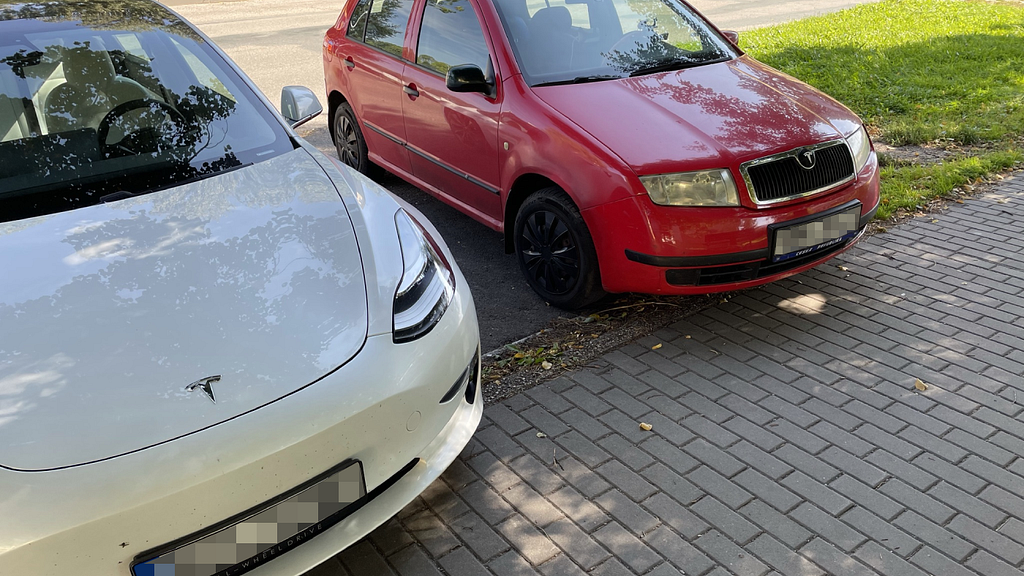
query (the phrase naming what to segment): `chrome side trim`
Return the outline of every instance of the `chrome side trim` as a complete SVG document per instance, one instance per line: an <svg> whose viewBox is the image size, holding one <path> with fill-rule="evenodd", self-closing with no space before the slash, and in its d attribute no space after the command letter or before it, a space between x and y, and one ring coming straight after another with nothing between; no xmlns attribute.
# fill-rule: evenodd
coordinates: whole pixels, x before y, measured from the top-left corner
<svg viewBox="0 0 1024 576"><path fill-rule="evenodd" d="M840 186L856 179L856 172L844 179L821 188L802 193L766 201L758 201L748 170L752 167L780 160L791 157L796 158L802 153L809 151L815 151L840 144L845 145L854 166L857 166L852 152L844 137L812 145L799 147L791 150L746 162L740 165L740 171L747 189L750 200L758 207L763 207L815 195Z"/></svg>

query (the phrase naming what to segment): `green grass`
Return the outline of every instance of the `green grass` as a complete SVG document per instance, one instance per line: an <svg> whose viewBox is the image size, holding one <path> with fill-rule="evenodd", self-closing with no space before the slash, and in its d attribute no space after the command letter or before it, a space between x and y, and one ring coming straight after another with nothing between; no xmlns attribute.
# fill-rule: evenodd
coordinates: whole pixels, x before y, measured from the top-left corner
<svg viewBox="0 0 1024 576"><path fill-rule="evenodd" d="M1021 149L1024 133L1024 2L995 3L972 0L885 0L830 14L741 34L741 46L753 57L812 84L846 104L864 119L876 139L895 145L937 143L943 146L968 147L967 151L937 166L888 166L883 170L881 218L886 218L899 208L911 208L964 184L1024 161Z"/></svg>

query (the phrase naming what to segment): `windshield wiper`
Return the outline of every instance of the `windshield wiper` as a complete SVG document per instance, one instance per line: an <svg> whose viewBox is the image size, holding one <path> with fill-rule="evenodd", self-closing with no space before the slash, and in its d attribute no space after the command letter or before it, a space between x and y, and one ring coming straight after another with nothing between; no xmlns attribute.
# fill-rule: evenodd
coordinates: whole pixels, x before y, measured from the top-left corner
<svg viewBox="0 0 1024 576"><path fill-rule="evenodd" d="M546 82L533 85L533 87L537 87L572 84L578 84L608 80L622 79L622 76L614 75L587 75L585 76L578 76L572 79Z"/></svg>
<svg viewBox="0 0 1024 576"><path fill-rule="evenodd" d="M695 66L701 64L710 62L697 61L687 58L678 58L642 67L630 72L629 76L632 77L666 71L677 70Z"/></svg>

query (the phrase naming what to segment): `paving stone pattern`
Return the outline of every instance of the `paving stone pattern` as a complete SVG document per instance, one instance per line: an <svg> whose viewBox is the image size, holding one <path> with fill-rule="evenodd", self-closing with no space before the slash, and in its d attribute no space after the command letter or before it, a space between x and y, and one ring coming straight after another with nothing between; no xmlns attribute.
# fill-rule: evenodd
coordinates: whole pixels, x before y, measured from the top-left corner
<svg viewBox="0 0 1024 576"><path fill-rule="evenodd" d="M857 248L810 273L741 294L604 356L595 367L565 375L500 404L488 406L480 430L458 461L414 503L363 541L317 569L314 574L391 575L708 575L1020 575L1024 562L1024 180L1018 177L983 197L868 239ZM648 433L637 427L641 421L654 425Z"/></svg>

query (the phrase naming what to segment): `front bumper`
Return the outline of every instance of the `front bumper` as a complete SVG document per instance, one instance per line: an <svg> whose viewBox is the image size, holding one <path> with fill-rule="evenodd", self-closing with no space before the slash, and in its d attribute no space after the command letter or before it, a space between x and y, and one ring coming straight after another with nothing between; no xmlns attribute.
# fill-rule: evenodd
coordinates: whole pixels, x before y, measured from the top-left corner
<svg viewBox="0 0 1024 576"><path fill-rule="evenodd" d="M770 208L684 208L655 206L643 195L626 200L596 207L585 212L584 216L592 230L612 231L605 234L594 234L604 289L612 293L628 292L684 295L703 294L744 289L768 283L805 271L851 248L863 235L866 226L873 218L879 206L879 183L877 162L874 154L854 181L832 192ZM842 243L782 262L772 262L770 248L771 228L822 214L857 201L862 206L858 234Z"/></svg>
<svg viewBox="0 0 1024 576"><path fill-rule="evenodd" d="M463 394L444 404L439 403L479 351L477 323L472 299L463 287L434 331L416 342L394 345L390 333L368 338L362 351L348 364L313 385L247 415L167 444L97 464L49 472L23 473L0 469L0 516L14 522L0 522L0 574L30 574L34 576L129 576L132 562L166 544L206 530L308 482L348 458L362 462L367 491L375 494L355 512L310 540L248 573L257 576L302 574L374 530L411 501L447 468L470 440L483 413L478 385L471 404ZM394 482L383 491L373 491L389 481ZM457 284L467 286L460 273ZM411 467L394 479L412 461Z"/></svg>

